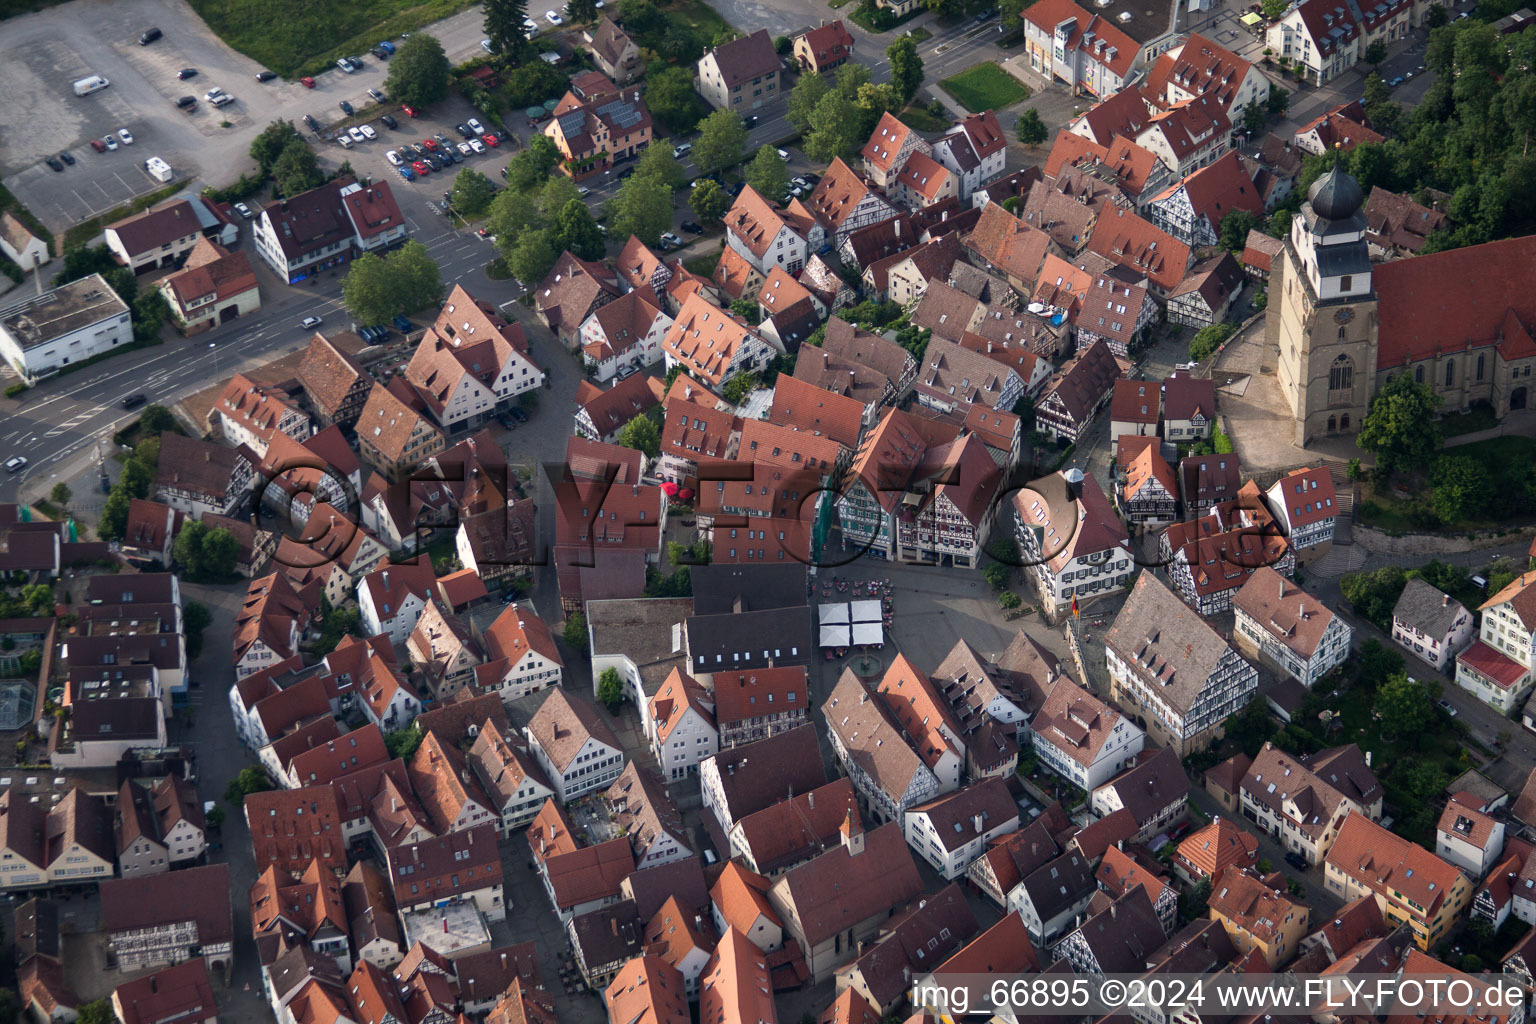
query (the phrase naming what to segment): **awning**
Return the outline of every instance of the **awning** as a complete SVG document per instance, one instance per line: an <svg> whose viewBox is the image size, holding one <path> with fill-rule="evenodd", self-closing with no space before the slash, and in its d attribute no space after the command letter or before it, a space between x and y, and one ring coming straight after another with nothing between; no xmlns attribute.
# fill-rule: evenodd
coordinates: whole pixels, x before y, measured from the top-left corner
<svg viewBox="0 0 1536 1024"><path fill-rule="evenodd" d="M882 617L881 601L875 600L859 600L851 603L851 617L854 622L880 622Z"/></svg>
<svg viewBox="0 0 1536 1024"><path fill-rule="evenodd" d="M856 622L852 628L853 644L858 645L883 645L883 630L879 622Z"/></svg>
<svg viewBox="0 0 1536 1024"><path fill-rule="evenodd" d="M1251 27L1262 22L1262 18L1258 13L1248 12L1241 17L1241 22L1245 25Z"/></svg>
<svg viewBox="0 0 1536 1024"><path fill-rule="evenodd" d="M849 627L845 624L841 625L835 624L823 624L820 629L820 647L845 648L851 645Z"/></svg>
<svg viewBox="0 0 1536 1024"><path fill-rule="evenodd" d="M822 625L835 624L847 624L849 620L849 604L844 602L833 604L826 604L819 606L819 618Z"/></svg>

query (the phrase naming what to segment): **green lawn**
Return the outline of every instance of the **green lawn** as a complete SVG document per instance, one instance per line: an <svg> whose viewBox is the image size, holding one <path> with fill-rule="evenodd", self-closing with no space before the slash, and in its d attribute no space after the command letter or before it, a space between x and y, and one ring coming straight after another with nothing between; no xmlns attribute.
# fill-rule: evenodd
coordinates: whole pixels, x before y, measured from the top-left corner
<svg viewBox="0 0 1536 1024"><path fill-rule="evenodd" d="M362 54L382 40L392 39L470 7L473 0L329 0L322 4L297 0L190 0L194 9L227 44L287 78L321 70L341 55Z"/></svg>
<svg viewBox="0 0 1536 1024"><path fill-rule="evenodd" d="M689 29L696 33L707 49L721 33L736 29L711 7L701 0L680 0L662 8L664 14L673 25Z"/></svg>
<svg viewBox="0 0 1536 1024"><path fill-rule="evenodd" d="M914 41L919 44L928 40L933 34L925 27L920 27L911 30L907 33Z"/></svg>
<svg viewBox="0 0 1536 1024"><path fill-rule="evenodd" d="M948 128L949 124L946 120L936 117L923 107L914 105L901 112L898 118L910 128L922 132L942 132Z"/></svg>
<svg viewBox="0 0 1536 1024"><path fill-rule="evenodd" d="M685 261L684 266L690 272L707 278L711 276L720 258L721 253L717 252L709 255Z"/></svg>
<svg viewBox="0 0 1536 1024"><path fill-rule="evenodd" d="M1439 420L1443 436L1447 438L1492 428L1498 426L1498 420L1490 406L1485 404L1477 404L1464 413L1447 414Z"/></svg>
<svg viewBox="0 0 1536 1024"><path fill-rule="evenodd" d="M1393 490L1369 489L1367 498L1359 507L1361 521L1366 525L1391 532L1441 532L1458 533L1519 522L1522 516L1517 514L1509 520L1481 519L1441 525L1432 512L1430 489L1425 485L1417 487L1408 498ZM1536 460L1536 439L1517 435L1507 435L1440 450L1443 455L1466 456L1481 462L1491 479L1494 491L1501 494L1519 490L1523 485L1520 475L1531 462Z"/></svg>
<svg viewBox="0 0 1536 1024"><path fill-rule="evenodd" d="M1031 94L1025 86L994 62L985 62L942 81L941 85L963 106L971 112L1001 109L1026 98Z"/></svg>

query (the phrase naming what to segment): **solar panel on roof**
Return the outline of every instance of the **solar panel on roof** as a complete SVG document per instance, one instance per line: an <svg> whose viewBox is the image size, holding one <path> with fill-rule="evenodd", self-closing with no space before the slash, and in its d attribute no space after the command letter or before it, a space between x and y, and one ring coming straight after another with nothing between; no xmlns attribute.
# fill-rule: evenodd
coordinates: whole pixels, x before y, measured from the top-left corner
<svg viewBox="0 0 1536 1024"><path fill-rule="evenodd" d="M598 108L598 113L621 129L630 127L641 121L641 115L633 106L624 101L615 100Z"/></svg>
<svg viewBox="0 0 1536 1024"><path fill-rule="evenodd" d="M578 133L583 127L585 115L582 111L577 110L566 113L557 118L562 134L569 136Z"/></svg>

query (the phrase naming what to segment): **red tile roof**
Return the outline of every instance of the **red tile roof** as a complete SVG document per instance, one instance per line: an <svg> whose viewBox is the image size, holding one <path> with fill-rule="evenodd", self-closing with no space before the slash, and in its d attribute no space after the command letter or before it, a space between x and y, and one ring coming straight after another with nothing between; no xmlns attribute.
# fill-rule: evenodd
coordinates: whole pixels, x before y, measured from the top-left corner
<svg viewBox="0 0 1536 1024"><path fill-rule="evenodd" d="M1055 35L1057 26L1069 20L1076 23L1065 35L1064 44L1068 50L1077 50L1108 68L1121 79L1127 77L1140 51L1138 43L1109 21L1080 7L1071 0L1039 0L1024 11L1022 16L1048 37Z"/></svg>
<svg viewBox="0 0 1536 1024"><path fill-rule="evenodd" d="M1473 644L1457 656L1457 662L1477 672L1507 690L1522 682L1530 674L1528 668L1480 640L1476 640Z"/></svg>
<svg viewBox="0 0 1536 1024"><path fill-rule="evenodd" d="M912 129L889 112L884 112L861 152L861 156L866 164L883 172L890 172L906 139L913 133Z"/></svg>
<svg viewBox="0 0 1536 1024"><path fill-rule="evenodd" d="M1088 241L1088 248L1116 264L1145 275L1161 288L1171 290L1182 281L1190 259L1189 247L1135 214L1121 209L1105 210L1098 220Z"/></svg>
<svg viewBox="0 0 1536 1024"><path fill-rule="evenodd" d="M807 32L801 37L810 49L816 69L837 61L844 60L850 56L854 47L854 39L844 26L839 18Z"/></svg>
<svg viewBox="0 0 1536 1024"><path fill-rule="evenodd" d="M856 400L826 391L798 378L781 374L775 385L773 405L768 413L768 422L827 438L849 449L857 448L862 426L863 405Z"/></svg>

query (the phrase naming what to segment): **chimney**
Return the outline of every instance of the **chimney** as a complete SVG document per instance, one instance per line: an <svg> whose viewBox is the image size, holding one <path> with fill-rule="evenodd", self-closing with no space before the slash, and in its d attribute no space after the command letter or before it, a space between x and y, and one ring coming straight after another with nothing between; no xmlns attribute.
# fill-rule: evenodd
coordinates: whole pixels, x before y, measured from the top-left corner
<svg viewBox="0 0 1536 1024"><path fill-rule="evenodd" d="M810 791L807 793L808 809L814 810L814 791Z"/></svg>
<svg viewBox="0 0 1536 1024"><path fill-rule="evenodd" d="M442 919L443 932L446 934L448 931L448 923L445 915Z"/></svg>
<svg viewBox="0 0 1536 1024"><path fill-rule="evenodd" d="M1448 606L1449 596L1443 593L1442 598L1442 607Z"/></svg>
<svg viewBox="0 0 1536 1024"><path fill-rule="evenodd" d="M384 570L382 578L384 586L386 590L389 588L389 570Z"/></svg>
<svg viewBox="0 0 1536 1024"><path fill-rule="evenodd" d="M983 831L984 818L982 814L979 813L972 816L974 831L979 834Z"/></svg>
<svg viewBox="0 0 1536 1024"><path fill-rule="evenodd" d="M1372 766L1372 751L1365 751L1365 761L1368 768Z"/></svg>
<svg viewBox="0 0 1536 1024"><path fill-rule="evenodd" d="M610 918L611 931L614 936L618 936L618 921L616 917L614 918Z"/></svg>

